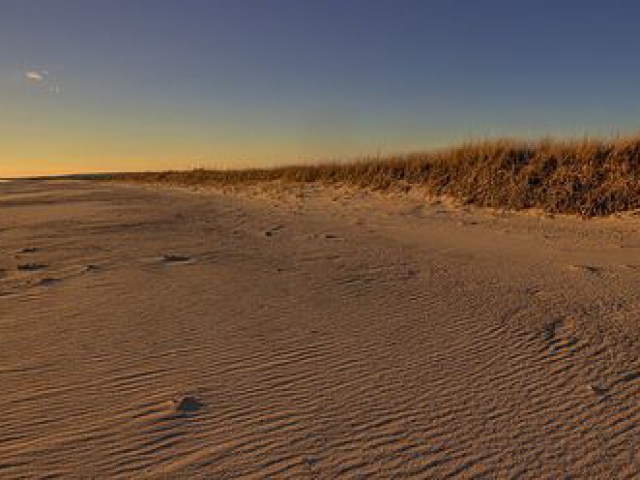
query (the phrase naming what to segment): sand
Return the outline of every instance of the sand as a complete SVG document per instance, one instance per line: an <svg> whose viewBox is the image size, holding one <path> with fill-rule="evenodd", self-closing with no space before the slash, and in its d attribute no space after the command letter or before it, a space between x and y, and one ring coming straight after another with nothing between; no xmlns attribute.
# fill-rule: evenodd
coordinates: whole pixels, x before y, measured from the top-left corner
<svg viewBox="0 0 640 480"><path fill-rule="evenodd" d="M640 474L640 218L632 215L590 221L469 209L408 197L384 198L368 193L308 188L286 192L255 190L241 194L68 181L24 182L0 184L0 478L21 478L637 478Z"/></svg>

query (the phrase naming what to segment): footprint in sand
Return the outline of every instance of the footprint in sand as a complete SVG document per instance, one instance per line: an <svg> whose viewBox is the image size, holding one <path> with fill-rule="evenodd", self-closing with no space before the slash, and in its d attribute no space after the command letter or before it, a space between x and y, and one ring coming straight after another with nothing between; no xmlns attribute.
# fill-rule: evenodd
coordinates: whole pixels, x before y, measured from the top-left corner
<svg viewBox="0 0 640 480"><path fill-rule="evenodd" d="M575 342L574 338L573 338L575 330L575 322L570 318L558 318L548 322L543 326L542 335L544 340L548 342L551 346L559 343L564 339L564 343L571 344Z"/></svg>
<svg viewBox="0 0 640 480"><path fill-rule="evenodd" d="M337 239L341 238L337 235L329 233L327 233L323 235L322 238L331 240L333 239Z"/></svg>
<svg viewBox="0 0 640 480"><path fill-rule="evenodd" d="M265 237L271 237L275 235L275 233L276 233L284 228L284 226L282 225L278 225L276 226L271 228L264 231L263 233Z"/></svg>
<svg viewBox="0 0 640 480"><path fill-rule="evenodd" d="M35 263L26 263L24 264L20 264L17 266L17 270L20 271L38 271L47 268L47 265Z"/></svg>
<svg viewBox="0 0 640 480"><path fill-rule="evenodd" d="M562 325L562 320L554 320L544 325L542 335L544 340L548 342L552 342L555 338L557 329Z"/></svg>
<svg viewBox="0 0 640 480"><path fill-rule="evenodd" d="M408 270L407 268L406 274L408 278L412 278L416 277L420 275L420 270L415 268L409 268Z"/></svg>
<svg viewBox="0 0 640 480"><path fill-rule="evenodd" d="M524 293L532 297L539 297L544 296L545 292L543 289L536 287L529 287L524 289Z"/></svg>
<svg viewBox="0 0 640 480"><path fill-rule="evenodd" d="M602 268L590 265L570 265L569 268L574 271L577 271L592 275L596 275L597 276L602 274L603 270Z"/></svg>
<svg viewBox="0 0 640 480"><path fill-rule="evenodd" d="M314 239L335 240L342 240L340 239L342 238L335 234L331 233L315 233L317 234L312 234L307 236L307 238Z"/></svg>
<svg viewBox="0 0 640 480"><path fill-rule="evenodd" d="M177 254L166 254L162 257L162 261L165 263L173 264L184 263L188 263L194 261L191 257L183 255Z"/></svg>
<svg viewBox="0 0 640 480"><path fill-rule="evenodd" d="M606 398L608 395L608 389L605 387L601 385L593 384L588 384L587 387L588 391L592 393L594 395L601 398Z"/></svg>

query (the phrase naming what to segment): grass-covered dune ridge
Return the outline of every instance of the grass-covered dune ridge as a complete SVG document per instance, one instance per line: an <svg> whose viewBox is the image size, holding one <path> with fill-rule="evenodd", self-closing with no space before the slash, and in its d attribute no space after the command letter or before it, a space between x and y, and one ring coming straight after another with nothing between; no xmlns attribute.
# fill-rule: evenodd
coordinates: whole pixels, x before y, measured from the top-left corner
<svg viewBox="0 0 640 480"><path fill-rule="evenodd" d="M111 175L112 179L119 180L190 185L238 185L273 181L348 185L380 190L386 190L419 188L429 195L450 197L461 202L481 206L515 209L537 208L554 213L579 214L585 216L605 215L640 208L640 134L634 137L605 140L586 140L570 141L550 140L526 141L510 139L476 142L448 149L380 159L365 159L343 163L326 163L311 165L296 165L266 169L172 171L152 173L132 173Z"/></svg>

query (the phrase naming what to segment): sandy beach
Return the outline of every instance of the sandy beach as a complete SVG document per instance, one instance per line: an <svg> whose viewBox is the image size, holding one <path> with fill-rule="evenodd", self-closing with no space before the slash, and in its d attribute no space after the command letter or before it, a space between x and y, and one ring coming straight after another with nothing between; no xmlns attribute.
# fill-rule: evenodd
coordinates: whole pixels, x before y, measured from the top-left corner
<svg viewBox="0 0 640 480"><path fill-rule="evenodd" d="M315 188L228 193L76 181L20 181L0 183L0 478L549 478L628 479L640 477L640 217L629 214L593 220L467 208L409 197L384 197L362 192Z"/></svg>

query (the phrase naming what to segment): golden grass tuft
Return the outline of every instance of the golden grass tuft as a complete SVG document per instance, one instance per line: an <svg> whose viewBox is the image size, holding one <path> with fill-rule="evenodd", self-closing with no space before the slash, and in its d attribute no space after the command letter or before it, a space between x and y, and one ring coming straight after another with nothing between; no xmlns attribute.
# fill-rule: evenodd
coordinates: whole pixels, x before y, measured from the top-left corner
<svg viewBox="0 0 640 480"><path fill-rule="evenodd" d="M210 185L227 186L279 181L284 182L350 185L377 190L408 189L417 187L434 196L447 196L468 204L517 210L535 208L552 213L577 214L588 217L640 209L640 135L634 137L603 140L562 141L549 139L534 141L507 139L469 143L458 147L443 150L377 159L370 158L344 163L327 163L312 165L296 165L266 169L172 171L116 174L110 176L112 180L187 185Z"/></svg>

